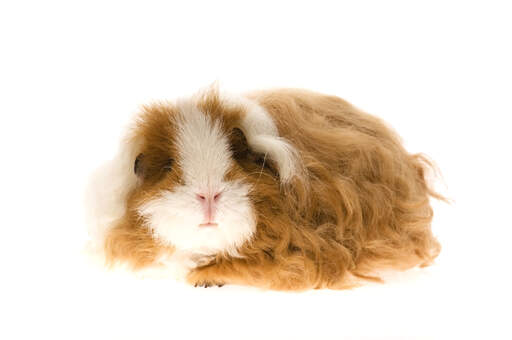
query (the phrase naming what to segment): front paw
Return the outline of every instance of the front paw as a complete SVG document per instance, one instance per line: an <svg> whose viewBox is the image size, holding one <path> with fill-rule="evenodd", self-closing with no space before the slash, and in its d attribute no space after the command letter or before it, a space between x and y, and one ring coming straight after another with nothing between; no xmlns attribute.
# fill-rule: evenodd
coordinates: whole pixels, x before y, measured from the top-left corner
<svg viewBox="0 0 512 340"><path fill-rule="evenodd" d="M224 286L224 283L221 283L209 281L204 281L200 282L196 282L194 285L194 287L200 287L207 288L215 286L220 287Z"/></svg>

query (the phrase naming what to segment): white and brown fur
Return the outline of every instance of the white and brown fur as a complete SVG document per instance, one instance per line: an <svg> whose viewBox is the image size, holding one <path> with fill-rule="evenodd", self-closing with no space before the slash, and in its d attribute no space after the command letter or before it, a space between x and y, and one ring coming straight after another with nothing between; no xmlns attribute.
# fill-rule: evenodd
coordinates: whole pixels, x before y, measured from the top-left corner
<svg viewBox="0 0 512 340"><path fill-rule="evenodd" d="M427 265L438 255L440 247L431 231L432 210L429 201L430 197L442 198L429 188L424 175L430 164L422 155L411 155L404 149L398 136L379 119L364 113L339 98L301 90L262 91L240 96L225 95L213 88L191 98L170 103L161 103L144 107L123 141L118 157L99 170L91 187L91 234L110 265L128 263L133 269L156 268L171 272L195 285L205 286L232 283L284 290L301 290L313 288L344 288L352 286L359 278L379 280L374 274L385 267L401 269Z"/></svg>

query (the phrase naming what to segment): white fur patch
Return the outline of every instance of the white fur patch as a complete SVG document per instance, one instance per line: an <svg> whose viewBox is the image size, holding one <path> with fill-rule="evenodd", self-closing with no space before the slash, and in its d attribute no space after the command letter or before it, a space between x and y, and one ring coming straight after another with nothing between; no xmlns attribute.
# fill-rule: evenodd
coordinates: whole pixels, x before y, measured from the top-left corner
<svg viewBox="0 0 512 340"><path fill-rule="evenodd" d="M137 183L138 179L133 170L134 161L140 151L141 143L132 139L129 136L121 142L117 156L96 170L92 176L89 183L86 194L86 205L88 230L95 248L102 248L105 235L125 213L126 209L126 199L129 192L134 189Z"/></svg>
<svg viewBox="0 0 512 340"><path fill-rule="evenodd" d="M216 189L221 183L223 177L230 167L232 160L229 144L227 138L223 134L219 122L214 122L206 115L197 108L193 102L187 101L183 101L176 103L181 115L177 116L177 147L180 157L177 161L184 173L184 181L190 186L198 192L204 191L208 189Z"/></svg>
<svg viewBox="0 0 512 340"><path fill-rule="evenodd" d="M168 191L162 192L160 197L147 202L139 208L139 214L146 219L148 227L152 229L155 237L172 245L178 249L204 255L210 255L224 252L232 256L238 256L238 248L251 237L255 230L256 225L250 202L247 195L249 189L246 185L235 182L223 185L224 193L218 203L216 220L218 227L204 227L200 226L203 220L200 204L188 186L181 186L172 192Z"/></svg>
<svg viewBox="0 0 512 340"><path fill-rule="evenodd" d="M138 276L144 278L154 278L158 279L167 278L171 278L180 281L185 281L188 273L200 264L200 258L191 253L186 251L177 250L171 254L164 254L157 259L155 261L152 265L137 271Z"/></svg>

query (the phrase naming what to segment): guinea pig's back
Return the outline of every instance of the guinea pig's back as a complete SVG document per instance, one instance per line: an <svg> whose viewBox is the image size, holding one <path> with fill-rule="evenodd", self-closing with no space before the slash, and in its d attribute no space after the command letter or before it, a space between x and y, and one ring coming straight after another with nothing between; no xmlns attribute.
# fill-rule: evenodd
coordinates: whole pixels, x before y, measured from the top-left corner
<svg viewBox="0 0 512 340"><path fill-rule="evenodd" d="M320 210L314 216L323 216L321 223L326 221L325 215L331 216L330 220L337 225L338 238L353 252L354 262L361 272L367 272L378 264L404 268L420 264L429 264L441 250L439 244L432 234L430 227L433 214L429 201L430 197L442 198L429 187L425 176L431 165L425 156L409 154L402 145L400 137L380 119L363 112L344 100L334 96L324 95L308 91L287 89L254 93L250 96L266 109L275 121L281 136L287 139L297 148L304 166L311 191L312 209Z"/></svg>
<svg viewBox="0 0 512 340"><path fill-rule="evenodd" d="M281 135L294 142L296 147L307 149L322 149L322 144L327 146L334 145L339 146L343 135L346 144L350 143L361 144L368 141L362 137L366 136L370 139L377 139L382 143L400 145L400 139L381 119L363 112L341 98L300 89L283 89L279 90L254 92L251 97L266 109L275 121Z"/></svg>

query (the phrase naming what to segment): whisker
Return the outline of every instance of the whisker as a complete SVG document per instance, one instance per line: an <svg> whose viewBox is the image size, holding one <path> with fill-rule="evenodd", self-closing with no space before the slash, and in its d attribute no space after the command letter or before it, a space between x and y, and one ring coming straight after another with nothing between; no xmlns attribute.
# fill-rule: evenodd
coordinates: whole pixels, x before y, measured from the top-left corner
<svg viewBox="0 0 512 340"><path fill-rule="evenodd" d="M263 168L264 168L267 155L267 153L265 153L264 156L262 165L260 171L257 181L257 183L260 179L261 175L263 172Z"/></svg>

